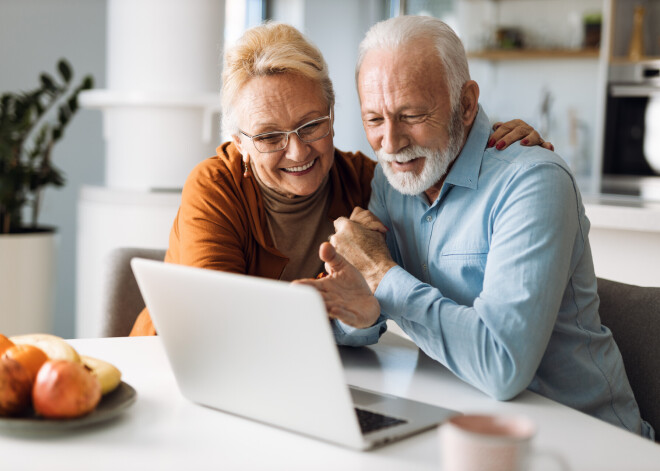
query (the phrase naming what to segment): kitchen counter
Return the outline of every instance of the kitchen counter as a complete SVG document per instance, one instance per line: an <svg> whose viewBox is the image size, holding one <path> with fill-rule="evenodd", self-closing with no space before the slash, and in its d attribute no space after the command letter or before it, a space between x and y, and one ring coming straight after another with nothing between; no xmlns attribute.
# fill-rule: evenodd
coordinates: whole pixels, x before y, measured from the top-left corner
<svg viewBox="0 0 660 471"><path fill-rule="evenodd" d="M601 194L583 197L587 217L591 223L589 238L597 276L621 282L646 286L660 286L660 271L657 266L660 261L660 201L636 196Z"/></svg>

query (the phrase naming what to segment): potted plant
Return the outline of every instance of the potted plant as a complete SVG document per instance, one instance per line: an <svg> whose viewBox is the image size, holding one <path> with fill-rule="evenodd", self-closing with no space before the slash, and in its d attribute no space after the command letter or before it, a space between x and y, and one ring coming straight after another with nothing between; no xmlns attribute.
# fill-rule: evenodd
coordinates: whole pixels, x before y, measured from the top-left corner
<svg viewBox="0 0 660 471"><path fill-rule="evenodd" d="M0 313L0 332L12 334L49 329L50 315L52 308L54 253L54 229L38 226L39 210L44 189L49 186L62 186L65 182L62 172L52 163L52 151L55 144L62 138L66 127L78 109L78 96L81 91L92 88L93 80L91 76L84 77L77 86L74 82L72 68L66 60L62 59L57 62L57 78L45 72L40 75L39 86L31 90L16 93L8 92L0 95L0 296L3 304Z"/></svg>

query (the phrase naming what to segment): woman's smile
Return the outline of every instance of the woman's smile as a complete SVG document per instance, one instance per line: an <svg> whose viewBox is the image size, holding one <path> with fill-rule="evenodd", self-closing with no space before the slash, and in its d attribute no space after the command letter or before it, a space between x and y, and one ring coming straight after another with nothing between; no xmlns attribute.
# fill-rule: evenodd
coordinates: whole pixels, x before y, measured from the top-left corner
<svg viewBox="0 0 660 471"><path fill-rule="evenodd" d="M317 157L310 162L301 166L291 167L280 169L290 175L299 176L304 175L312 171L314 166L318 160Z"/></svg>
<svg viewBox="0 0 660 471"><path fill-rule="evenodd" d="M334 153L331 112L320 85L314 81L296 74L278 74L252 78L241 90L236 107L242 111L239 127L243 133L233 137L245 160L249 160L250 164L262 183L277 192L290 197L310 195L319 189L329 173L334 161ZM277 143L273 150L264 152L257 149L252 140L255 136L272 134L287 133L287 141ZM323 137L314 138L314 134L319 128ZM284 144L283 148L278 149L279 144Z"/></svg>

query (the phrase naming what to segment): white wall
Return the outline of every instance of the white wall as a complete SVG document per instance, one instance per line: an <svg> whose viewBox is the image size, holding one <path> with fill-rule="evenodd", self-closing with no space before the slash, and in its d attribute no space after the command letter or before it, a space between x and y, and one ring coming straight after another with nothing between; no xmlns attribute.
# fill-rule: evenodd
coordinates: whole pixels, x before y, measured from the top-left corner
<svg viewBox="0 0 660 471"><path fill-rule="evenodd" d="M470 71L473 79L479 83L481 91L480 101L493 122L515 118L523 119L540 131L545 139L553 142L555 149L573 168L580 177L588 177L598 150L594 144L600 122L598 118L600 67L598 58L492 61L470 59ZM522 30L527 45L532 48L548 48L579 49L582 43L582 18L585 14L602 11L603 0L532 0L500 1L475 0L460 2L458 9L460 34L468 51L475 51L491 46L496 26L518 27ZM550 120L546 126L540 115L541 103L546 93L551 95ZM572 136L574 126L577 132Z"/></svg>
<svg viewBox="0 0 660 471"><path fill-rule="evenodd" d="M103 88L105 79L105 62L106 2L102 0L0 0L0 92L26 90L37 86L39 73L46 71L54 74L57 60L62 57L69 59L77 79L88 73L93 75L97 86ZM67 185L60 189L50 189L45 192L40 220L42 224L57 226L59 234L59 247L57 259L57 277L54 334L72 338L74 332L76 227L77 220L76 209L79 190L83 184L99 184L103 181L104 147L100 112L81 109L67 128L63 139L54 147L53 160L66 174Z"/></svg>

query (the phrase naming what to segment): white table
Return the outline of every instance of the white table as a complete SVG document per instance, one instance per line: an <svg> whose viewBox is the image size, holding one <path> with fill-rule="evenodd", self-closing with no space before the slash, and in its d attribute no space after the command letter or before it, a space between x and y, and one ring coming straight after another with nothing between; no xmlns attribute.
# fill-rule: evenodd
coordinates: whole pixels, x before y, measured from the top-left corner
<svg viewBox="0 0 660 471"><path fill-rule="evenodd" d="M72 339L71 344L81 353L108 360L123 371L123 379L138 391L138 401L118 418L108 422L56 435L0 436L0 470L114 470L176 470L189 471L201 469L244 470L328 470L339 471L362 470L440 470L440 452L436 429L370 452L356 452L190 403L179 392L159 339L155 338ZM375 347L341 350L349 383L455 409L464 412L485 412L507 414L524 414L535 420L539 427L534 447L560 455L571 470L660 470L660 446L637 436L529 392L509 402L498 402L459 380L447 370L420 352L410 341L388 332ZM539 460L532 470L557 469L554 463Z"/></svg>

